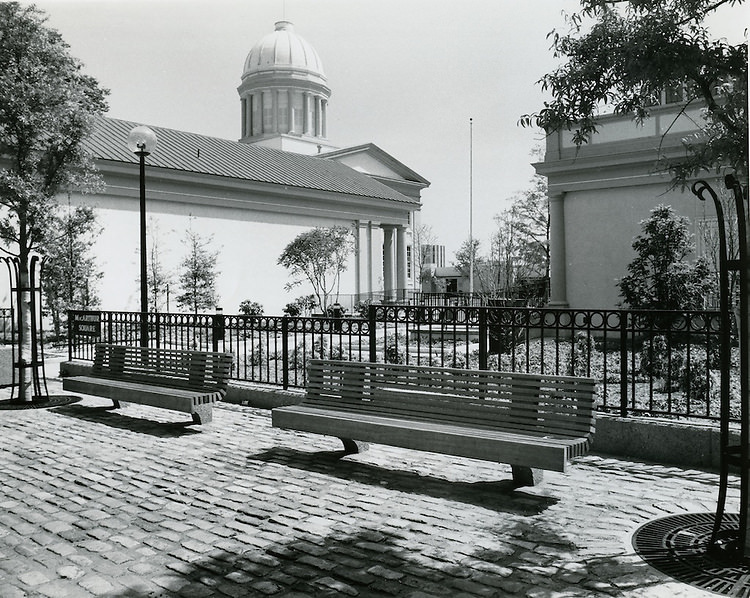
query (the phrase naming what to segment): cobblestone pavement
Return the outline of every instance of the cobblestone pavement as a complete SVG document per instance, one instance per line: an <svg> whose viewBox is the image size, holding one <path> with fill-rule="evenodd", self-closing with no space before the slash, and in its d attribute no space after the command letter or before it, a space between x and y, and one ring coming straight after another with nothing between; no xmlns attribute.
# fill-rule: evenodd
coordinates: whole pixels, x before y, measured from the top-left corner
<svg viewBox="0 0 750 598"><path fill-rule="evenodd" d="M338 439L272 429L268 411L226 404L215 407L212 425L184 426L189 416L137 405L113 412L105 401L87 396L79 403L52 409L0 411L0 597L141 597L348 596L457 597L510 596L712 596L707 592L673 580L645 564L632 549L631 535L643 523L671 514L715 510L717 477L715 473L595 456L579 459L568 474L547 473L541 487L510 490L508 466L372 445L366 453L337 460Z"/></svg>

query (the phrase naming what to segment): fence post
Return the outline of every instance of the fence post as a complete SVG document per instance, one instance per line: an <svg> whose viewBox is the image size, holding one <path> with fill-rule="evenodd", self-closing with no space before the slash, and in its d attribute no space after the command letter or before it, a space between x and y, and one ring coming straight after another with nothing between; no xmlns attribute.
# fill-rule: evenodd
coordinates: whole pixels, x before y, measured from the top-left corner
<svg viewBox="0 0 750 598"><path fill-rule="evenodd" d="M282 373L282 385L284 390L287 390L289 386L289 354L288 331L288 316L282 316L282 358L283 362Z"/></svg>
<svg viewBox="0 0 750 598"><path fill-rule="evenodd" d="M623 310L619 310L620 324L620 415L622 417L627 417L628 409L628 372L627 327L628 313Z"/></svg>
<svg viewBox="0 0 750 598"><path fill-rule="evenodd" d="M225 322L223 314L223 308L217 306L215 309L215 313L212 318L212 349L215 353L219 351L219 341L223 341L225 337Z"/></svg>
<svg viewBox="0 0 750 598"><path fill-rule="evenodd" d="M368 310L369 328L369 361L373 363L377 362L376 314L376 306L371 303Z"/></svg>
<svg viewBox="0 0 750 598"><path fill-rule="evenodd" d="M487 324L487 310L490 308L484 307L479 307L479 369L483 370L487 369L489 339L489 330Z"/></svg>
<svg viewBox="0 0 750 598"><path fill-rule="evenodd" d="M74 328L72 324L72 311L68 310L67 314L68 330L68 361L72 361L73 357L73 332ZM5 318L2 319L5 321Z"/></svg>

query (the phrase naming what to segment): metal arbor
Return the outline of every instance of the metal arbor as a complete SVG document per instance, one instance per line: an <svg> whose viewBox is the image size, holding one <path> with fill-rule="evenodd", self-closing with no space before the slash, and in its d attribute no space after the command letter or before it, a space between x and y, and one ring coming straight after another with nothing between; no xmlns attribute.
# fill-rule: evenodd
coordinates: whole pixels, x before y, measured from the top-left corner
<svg viewBox="0 0 750 598"><path fill-rule="evenodd" d="M0 258L6 265L11 293L12 311L12 389L11 400L15 399L15 391L20 381L20 368L26 369L25 379L29 380L29 371L31 379L33 398L45 400L49 396L44 368L44 357L42 327L41 272L43 260L34 254L29 261L28 288L21 287L19 274L20 266L19 258L4 256ZM25 299L26 292L28 295L30 325L24 325L21 304ZM21 353L27 333L31 335L31 352L29 361Z"/></svg>
<svg viewBox="0 0 750 598"><path fill-rule="evenodd" d="M720 416L720 484L716 511L709 549L733 560L750 558L750 537L748 533L750 500L750 351L750 311L748 301L750 290L749 262L748 258L747 193L732 174L725 177L726 187L733 192L736 216L737 250L736 255L730 255L727 239L728 231L722 204L714 190L704 181L700 180L693 184L692 191L698 198L705 201L707 193L712 198L717 214L719 245L720 305L722 334L720 352L721 357ZM740 349L740 444L732 443L729 427L731 403L730 388L731 346L731 312L734 306ZM738 468L740 477L739 529L722 529L725 513L730 467ZM739 302L732 305L733 300L730 296L729 272L737 272L739 284Z"/></svg>

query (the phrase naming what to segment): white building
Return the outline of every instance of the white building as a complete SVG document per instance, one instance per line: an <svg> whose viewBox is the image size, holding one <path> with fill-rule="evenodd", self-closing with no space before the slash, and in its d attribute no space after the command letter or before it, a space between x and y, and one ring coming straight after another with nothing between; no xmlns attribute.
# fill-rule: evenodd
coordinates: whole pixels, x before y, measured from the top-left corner
<svg viewBox="0 0 750 598"><path fill-rule="evenodd" d="M653 107L649 118L640 127L631 117L612 115L602 117L600 126L589 143L579 148L574 145L571 132L560 132L547 137L545 160L534 165L538 174L547 176L550 208L550 307L615 309L620 302L618 282L627 272L627 267L636 255L632 248L633 237L641 233L640 222L649 217L652 209L659 204L671 205L677 213L690 218L696 243L700 246L701 224L715 219L714 207L701 201L687 189L670 188L670 175L659 169L658 164L663 158L677 159L686 152L681 139L696 132L702 120L700 107L683 107L682 94L663 93L662 105ZM717 191L723 188L723 182L707 172L705 177Z"/></svg>
<svg viewBox="0 0 750 598"><path fill-rule="evenodd" d="M95 248L104 272L100 293L104 310L137 310L139 305L139 158L127 150L129 130L139 124L147 124L159 138L155 150L146 158L147 211L149 216L149 252L155 247L165 268L175 271L187 250L181 243L189 226L206 239L212 237L212 247L220 252L218 292L225 313L235 313L240 302L247 299L263 303L267 313L279 314L284 305L301 295L311 292L303 285L290 293L284 290L289 273L276 263L285 246L301 232L316 226L348 225L354 233L355 254L342 282L341 293L355 298L396 297L419 285L414 275L411 229L421 205L420 193L430 182L373 144L338 149L328 140L326 123L330 92L321 61L312 46L295 33L290 22L280 21L273 32L261 39L246 56L240 87L240 141L232 141L158 127L154 123L136 123L102 117L88 143L107 187L102 194L61 198L61 203L86 204L97 208L103 232ZM168 308L177 311L173 297Z"/></svg>

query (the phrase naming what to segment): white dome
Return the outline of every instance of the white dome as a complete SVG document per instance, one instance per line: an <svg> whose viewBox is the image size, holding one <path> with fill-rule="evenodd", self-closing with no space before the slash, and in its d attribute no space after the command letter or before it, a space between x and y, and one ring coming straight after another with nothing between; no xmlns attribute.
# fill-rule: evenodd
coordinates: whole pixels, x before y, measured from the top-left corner
<svg viewBox="0 0 750 598"><path fill-rule="evenodd" d="M242 80L263 75L277 76L287 74L296 78L303 78L313 82L319 83L325 86L327 81L323 69L322 61L313 47L306 41L295 33L293 24L287 21L280 21L275 24L275 31L267 35L254 45L246 59L242 76Z"/></svg>

